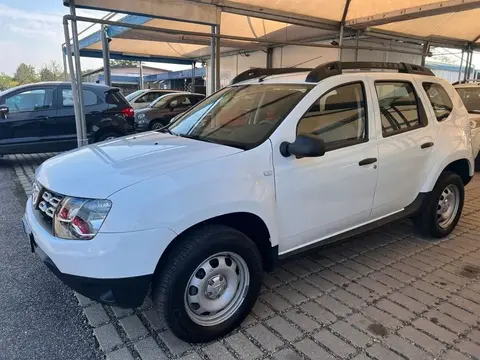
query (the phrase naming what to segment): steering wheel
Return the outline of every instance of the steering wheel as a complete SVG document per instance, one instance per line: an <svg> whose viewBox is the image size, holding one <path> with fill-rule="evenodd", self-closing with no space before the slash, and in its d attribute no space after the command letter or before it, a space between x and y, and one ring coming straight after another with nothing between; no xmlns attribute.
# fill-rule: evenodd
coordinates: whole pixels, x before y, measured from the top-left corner
<svg viewBox="0 0 480 360"><path fill-rule="evenodd" d="M272 125L272 121L268 120L263 120L259 122L258 125L264 125L262 124Z"/></svg>

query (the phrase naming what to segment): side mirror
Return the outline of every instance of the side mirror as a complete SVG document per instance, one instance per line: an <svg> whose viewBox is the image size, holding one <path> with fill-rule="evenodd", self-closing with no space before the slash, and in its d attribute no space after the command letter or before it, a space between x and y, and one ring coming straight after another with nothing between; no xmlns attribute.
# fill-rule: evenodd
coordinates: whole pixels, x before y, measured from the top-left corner
<svg viewBox="0 0 480 360"><path fill-rule="evenodd" d="M7 114L9 113L9 109L8 106L4 105L0 105L0 116L1 114L3 118L7 118Z"/></svg>
<svg viewBox="0 0 480 360"><path fill-rule="evenodd" d="M288 157L292 155L299 157L317 157L322 156L326 153L325 145L324 141L320 138L316 136L309 134L298 134L296 140L292 143L287 142L283 142L280 146L280 152L284 157Z"/></svg>

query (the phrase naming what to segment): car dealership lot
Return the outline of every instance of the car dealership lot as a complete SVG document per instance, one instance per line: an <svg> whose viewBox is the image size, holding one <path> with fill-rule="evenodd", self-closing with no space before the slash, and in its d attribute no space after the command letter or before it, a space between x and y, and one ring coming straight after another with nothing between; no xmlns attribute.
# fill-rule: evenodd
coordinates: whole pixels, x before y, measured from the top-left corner
<svg viewBox="0 0 480 360"><path fill-rule="evenodd" d="M159 359L163 358L202 359L366 359L370 358L385 359L473 359L480 356L480 208L480 179L474 179L466 188L466 200L463 217L450 239L438 242L420 238L415 234L409 221L394 224L345 242L305 253L285 261L272 274L265 274L262 294L252 313L242 327L217 342L200 345L192 345L179 341L159 324L150 300L138 309L124 310L101 305L79 296L79 302L98 342L101 351L110 359ZM35 167L52 154L10 156L1 160L2 166L12 166L24 191L30 193ZM28 260L29 266L43 267L38 258L25 256L28 249L20 224L23 209L8 209L9 201L2 203L2 212L9 214L8 220L12 225L12 241L9 250ZM27 285L31 292L38 291L39 303L50 303L59 298L55 291L68 291L45 269L41 269L43 281L33 281ZM17 305L38 308L38 323L42 322L46 310L37 303L30 304L25 298ZM68 326L81 328L81 317L69 319ZM25 278L26 267L15 267L9 270ZM15 295L10 289L2 294L7 299L12 299ZM84 335L80 332L73 334L65 332L65 336L80 338ZM55 337L50 342L58 345L63 339ZM64 358L53 352L50 358ZM17 198L24 202L24 196L17 193ZM16 261L7 256L5 262ZM28 336L18 340L28 342Z"/></svg>

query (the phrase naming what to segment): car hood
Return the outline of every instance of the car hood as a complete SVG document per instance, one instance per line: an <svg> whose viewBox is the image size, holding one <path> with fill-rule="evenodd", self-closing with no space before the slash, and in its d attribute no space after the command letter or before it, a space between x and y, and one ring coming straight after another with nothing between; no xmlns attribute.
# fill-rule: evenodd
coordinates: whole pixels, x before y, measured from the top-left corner
<svg viewBox="0 0 480 360"><path fill-rule="evenodd" d="M43 186L58 194L89 198L107 198L116 191L150 178L184 167L234 154L244 150L231 147L155 132L147 132L91 145L56 156L43 163L37 171L37 180Z"/></svg>

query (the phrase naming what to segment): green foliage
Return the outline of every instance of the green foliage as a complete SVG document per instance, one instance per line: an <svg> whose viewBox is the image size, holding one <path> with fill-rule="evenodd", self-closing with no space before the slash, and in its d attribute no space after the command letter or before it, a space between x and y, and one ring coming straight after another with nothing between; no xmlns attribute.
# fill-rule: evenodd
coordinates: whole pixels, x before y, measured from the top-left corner
<svg viewBox="0 0 480 360"><path fill-rule="evenodd" d="M25 64L26 63L21 63L17 68L13 78L19 85L31 83L38 82L38 78L36 70L34 66Z"/></svg>
<svg viewBox="0 0 480 360"><path fill-rule="evenodd" d="M111 60L110 65L113 66L130 66L135 67L139 64L138 63L137 61L125 60Z"/></svg>
<svg viewBox="0 0 480 360"><path fill-rule="evenodd" d="M65 79L62 67L54 61L52 61L48 64L44 64L42 68L39 73L40 81L61 81L65 80Z"/></svg>
<svg viewBox="0 0 480 360"><path fill-rule="evenodd" d="M18 85L18 83L11 77L4 73L1 73L0 76L0 91L2 91Z"/></svg>

